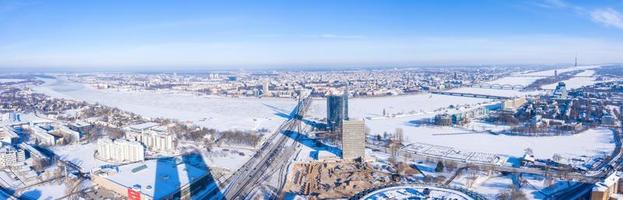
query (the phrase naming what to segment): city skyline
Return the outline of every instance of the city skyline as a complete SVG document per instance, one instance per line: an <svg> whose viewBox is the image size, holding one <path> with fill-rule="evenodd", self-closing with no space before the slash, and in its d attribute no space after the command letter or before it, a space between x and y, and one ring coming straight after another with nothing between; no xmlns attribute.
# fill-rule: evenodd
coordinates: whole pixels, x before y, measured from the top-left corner
<svg viewBox="0 0 623 200"><path fill-rule="evenodd" d="M228 2L200 2L191 1L181 4L170 2L95 2L65 1L53 2L0 0L0 68L5 70L66 68L73 69L238 69L334 67L399 67L431 65L552 64L571 63L577 55L581 64L620 63L623 59L623 25L622 15L623 1L612 0L588 2L553 0L537 1L490 1L472 2L450 1L445 4L422 1L394 1L390 2L358 1L345 1L335 2L323 1L287 3L276 1L250 2L246 1Z"/></svg>

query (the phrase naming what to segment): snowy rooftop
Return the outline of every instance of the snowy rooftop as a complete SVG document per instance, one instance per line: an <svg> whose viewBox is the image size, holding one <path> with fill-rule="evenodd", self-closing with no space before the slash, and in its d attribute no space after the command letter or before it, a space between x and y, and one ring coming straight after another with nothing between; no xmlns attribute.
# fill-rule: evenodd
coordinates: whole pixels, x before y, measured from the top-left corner
<svg viewBox="0 0 623 200"><path fill-rule="evenodd" d="M167 159L150 160L143 162L126 165L118 167L118 171L110 169L102 170L109 173L102 173L101 176L116 183L129 187L138 186L144 194L154 197L158 199L173 192L186 185L192 180L195 180L207 174L207 170L201 169L185 163L180 159L167 158Z"/></svg>
<svg viewBox="0 0 623 200"><path fill-rule="evenodd" d="M422 143L414 143L416 144L411 144L406 147L407 151L413 152L417 154L425 155L435 157L440 157L457 160L464 162L476 163L497 164L504 164L508 158L506 156L487 153L475 152L463 151L457 148L435 145L428 144Z"/></svg>
<svg viewBox="0 0 623 200"><path fill-rule="evenodd" d="M466 200L470 200L475 199L462 192L456 190L436 187L434 186L398 186L394 187L391 187L378 190L367 195L361 199L370 200L409 199L449 199ZM428 195L424 193L424 190L429 190L430 193Z"/></svg>

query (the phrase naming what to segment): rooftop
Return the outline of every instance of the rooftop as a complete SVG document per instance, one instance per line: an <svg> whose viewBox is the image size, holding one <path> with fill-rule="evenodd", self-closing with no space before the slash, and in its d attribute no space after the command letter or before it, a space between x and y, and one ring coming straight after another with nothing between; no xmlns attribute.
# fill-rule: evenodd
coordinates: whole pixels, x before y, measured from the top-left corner
<svg viewBox="0 0 623 200"><path fill-rule="evenodd" d="M191 180L195 180L209 173L207 169L201 169L190 164L196 160L184 161L180 158L162 158L157 160L152 160L121 166L115 169L104 169L100 171L99 175L113 182L129 187L138 187L141 191L144 194L158 199L171 193L176 191L180 188L187 185Z"/></svg>

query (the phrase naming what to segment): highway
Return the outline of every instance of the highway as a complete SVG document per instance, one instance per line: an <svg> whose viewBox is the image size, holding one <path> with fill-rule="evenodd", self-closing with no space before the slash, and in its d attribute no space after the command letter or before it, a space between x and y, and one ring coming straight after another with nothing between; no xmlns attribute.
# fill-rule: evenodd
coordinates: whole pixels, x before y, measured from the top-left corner
<svg viewBox="0 0 623 200"><path fill-rule="evenodd" d="M284 184L284 174L287 174L287 169L297 151L295 139L292 139L282 133L286 130L296 131L301 124L302 117L309 108L311 104L311 98L307 97L300 101L294 109L289 118L275 130L274 134L265 142L257 153L231 176L224 184L226 185L224 189L222 198L227 199L238 199L240 200L249 198L254 192L263 187L274 188L276 195L272 198L277 198ZM277 178L277 181L270 182L272 178Z"/></svg>

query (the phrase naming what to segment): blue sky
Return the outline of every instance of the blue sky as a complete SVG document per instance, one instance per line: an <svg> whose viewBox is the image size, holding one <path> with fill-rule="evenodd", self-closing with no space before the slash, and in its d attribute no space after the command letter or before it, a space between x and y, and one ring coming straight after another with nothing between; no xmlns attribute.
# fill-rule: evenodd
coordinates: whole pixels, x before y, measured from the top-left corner
<svg viewBox="0 0 623 200"><path fill-rule="evenodd" d="M546 0L522 1L513 0L455 1L379 1L373 0L333 1L160 1L56 1L0 0L0 68L46 67L103 68L252 68L326 66L394 66L500 64L548 64L571 63L576 53L582 63L602 63L623 62L623 0L583 1Z"/></svg>

